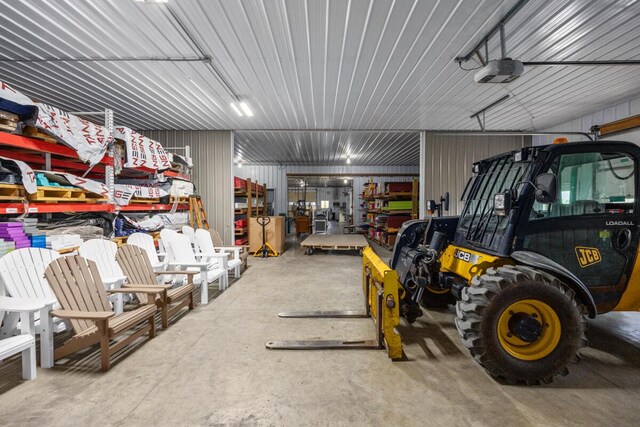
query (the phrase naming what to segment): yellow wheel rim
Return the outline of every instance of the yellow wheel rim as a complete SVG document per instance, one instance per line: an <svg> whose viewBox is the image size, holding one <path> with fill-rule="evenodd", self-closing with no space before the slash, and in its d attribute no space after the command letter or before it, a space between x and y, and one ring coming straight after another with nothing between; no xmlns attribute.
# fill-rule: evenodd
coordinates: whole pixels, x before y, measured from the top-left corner
<svg viewBox="0 0 640 427"><path fill-rule="evenodd" d="M547 304L541 301L533 299L526 299L514 303L507 307L500 316L497 326L497 333L500 344L510 355L518 359L528 361L538 360L547 356L554 350L560 341L561 333L560 319L554 310ZM525 318L537 330L536 337L525 340L518 336L518 330L514 328L514 321ZM533 324L534 320L538 324Z"/></svg>

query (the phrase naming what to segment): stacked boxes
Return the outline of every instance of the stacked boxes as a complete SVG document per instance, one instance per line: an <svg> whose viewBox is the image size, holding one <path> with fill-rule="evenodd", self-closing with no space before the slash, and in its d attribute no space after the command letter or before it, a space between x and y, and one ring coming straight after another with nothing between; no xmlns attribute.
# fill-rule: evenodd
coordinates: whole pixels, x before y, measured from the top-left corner
<svg viewBox="0 0 640 427"><path fill-rule="evenodd" d="M23 229L25 234L29 237L31 243L31 247L40 248L46 248L46 239L45 232L38 230L37 226L38 222L38 218L25 218L21 220Z"/></svg>
<svg viewBox="0 0 640 427"><path fill-rule="evenodd" d="M18 222L7 222L5 223L0 223L0 236L5 242L9 241L15 244L14 248L17 249L30 247L31 243L29 237L25 233L23 229L22 224Z"/></svg>

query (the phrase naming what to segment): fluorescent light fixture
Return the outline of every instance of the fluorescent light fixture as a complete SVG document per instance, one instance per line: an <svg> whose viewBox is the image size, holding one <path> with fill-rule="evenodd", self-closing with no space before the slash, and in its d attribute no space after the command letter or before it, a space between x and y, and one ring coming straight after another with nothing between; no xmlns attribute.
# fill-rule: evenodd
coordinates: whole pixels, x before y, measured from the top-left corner
<svg viewBox="0 0 640 427"><path fill-rule="evenodd" d="M246 102L240 102L239 105L242 110L245 116L250 117L254 116L253 115L253 114Z"/></svg>
<svg viewBox="0 0 640 427"><path fill-rule="evenodd" d="M244 115L240 109L234 104L236 103L230 103L231 108L240 116L243 117Z"/></svg>

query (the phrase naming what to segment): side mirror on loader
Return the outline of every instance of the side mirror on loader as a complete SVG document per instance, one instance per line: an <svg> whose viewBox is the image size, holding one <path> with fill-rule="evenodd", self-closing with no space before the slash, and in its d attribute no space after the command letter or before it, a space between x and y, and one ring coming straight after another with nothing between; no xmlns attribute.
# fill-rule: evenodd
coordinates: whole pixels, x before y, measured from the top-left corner
<svg viewBox="0 0 640 427"><path fill-rule="evenodd" d="M542 173L535 178L535 200L540 203L547 204L555 202L557 197L557 179L555 175L551 173Z"/></svg>

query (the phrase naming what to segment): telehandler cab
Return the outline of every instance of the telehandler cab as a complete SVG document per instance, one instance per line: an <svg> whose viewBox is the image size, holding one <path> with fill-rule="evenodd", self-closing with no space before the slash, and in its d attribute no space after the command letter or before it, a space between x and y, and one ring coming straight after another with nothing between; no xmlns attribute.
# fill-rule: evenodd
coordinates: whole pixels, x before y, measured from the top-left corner
<svg viewBox="0 0 640 427"><path fill-rule="evenodd" d="M456 327L469 352L491 375L510 383L536 384L551 381L556 374L567 374L569 364L577 360L579 348L586 346L585 315L591 317L611 311L636 311L640 309L640 263L637 259L639 238L638 171L640 148L630 143L597 141L569 143L527 148L479 161L472 166L474 174L467 184L462 198L464 205L460 217L437 217L405 223L396 239L391 266L397 273L401 286L400 313L412 322L422 313L417 304L428 307L456 303Z"/></svg>

